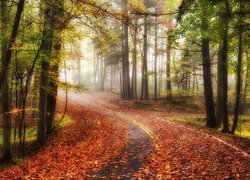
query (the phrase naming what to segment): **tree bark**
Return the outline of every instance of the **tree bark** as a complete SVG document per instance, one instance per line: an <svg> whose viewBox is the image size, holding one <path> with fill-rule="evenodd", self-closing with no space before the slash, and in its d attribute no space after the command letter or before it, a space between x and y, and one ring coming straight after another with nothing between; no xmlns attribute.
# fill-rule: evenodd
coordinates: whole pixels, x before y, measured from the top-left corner
<svg viewBox="0 0 250 180"><path fill-rule="evenodd" d="M13 26L12 27L12 32L8 43L8 47L5 53L4 52L5 62L6 63L2 64L2 68L0 74L0 90L1 88L1 87L6 78L8 73L8 69L11 62L12 52L13 54L13 48L12 48L15 43L18 32L19 27L22 13L23 12L24 4L25 0L20 0L17 5L17 9L15 17ZM5 3L8 1L4 0L1 2Z"/></svg>
<svg viewBox="0 0 250 180"><path fill-rule="evenodd" d="M243 17L240 17L239 24L239 34L238 55L237 70L236 75L237 79L236 90L235 110L234 111L234 121L232 126L232 130L231 131L233 135L237 127L238 123L239 116L240 110L241 95L242 87L242 62L243 48L242 44L243 38L242 18ZM243 3L241 2L240 2L240 8L242 11L243 7Z"/></svg>
<svg viewBox="0 0 250 180"><path fill-rule="evenodd" d="M170 63L171 59L171 38L168 34L167 39L167 56L166 71L166 79L167 83L166 85L167 95L167 99L168 103L171 103L172 99L172 92L171 77L171 67Z"/></svg>
<svg viewBox="0 0 250 180"><path fill-rule="evenodd" d="M138 21L136 18L135 23L133 38L133 62L132 77L132 95L134 99L137 99L137 41Z"/></svg>
<svg viewBox="0 0 250 180"><path fill-rule="evenodd" d="M43 46L42 49L43 54L41 66L40 84L39 97L39 118L38 125L37 140L38 146L41 146L45 144L46 140L46 133L47 115L48 99L47 94L48 96L48 87L49 67L49 61L51 57L52 46L53 40L53 35L51 35L50 34L52 33L53 29L52 11L51 6L50 8L48 4L45 5L44 16L44 29L43 33L44 37L48 36L49 34L50 36L46 41Z"/></svg>
<svg viewBox="0 0 250 180"><path fill-rule="evenodd" d="M124 57L123 62L124 70L123 74L124 86L124 99L131 99L131 94L130 79L129 62L129 34L128 29L129 31L128 24L129 22L127 21L125 22L124 23ZM125 10L127 13L127 5L125 2Z"/></svg>
<svg viewBox="0 0 250 180"><path fill-rule="evenodd" d="M55 120L56 110L56 106L58 90L59 69L60 59L60 55L62 47L62 36L61 38L62 30L62 25L61 20L63 17L63 13L64 1L58 1L57 4L58 8L53 10L53 15L54 19L52 20L52 24L54 23L53 27L57 30L55 33L53 40L54 43L53 48L55 56L54 55L54 60L51 66L50 71L50 79L48 85L49 92L47 98L47 104L48 102L47 109L47 116L46 125L47 133L51 132L53 127L53 123ZM79 78L79 87L80 85L80 76ZM78 65L81 66L81 64Z"/></svg>
<svg viewBox="0 0 250 180"><path fill-rule="evenodd" d="M202 57L203 71L204 91L206 108L206 125L211 128L216 128L217 126L216 119L214 102L213 95L212 77L211 68L210 49L209 43L210 43L209 37L208 37L205 35L208 29L208 21L207 19L204 14L204 16L202 19Z"/></svg>
<svg viewBox="0 0 250 180"><path fill-rule="evenodd" d="M206 110L206 116L207 126L211 128L215 128L216 126L216 120L214 103L213 96L213 92L211 74L211 65L209 51L209 39L207 38L203 38L202 41L202 51L203 67L203 71L204 89L205 98Z"/></svg>
<svg viewBox="0 0 250 180"><path fill-rule="evenodd" d="M148 38L147 40L148 36L148 18L146 14L144 17L144 33L143 42L144 40L143 47L143 51L144 51L143 55L142 72L142 86L141 99L148 99L148 68L147 62L148 60L147 61L148 53Z"/></svg>
<svg viewBox="0 0 250 180"><path fill-rule="evenodd" d="M2 160L6 161L11 159L12 158L11 151L11 144L10 140L11 134L11 122L9 111L10 113L10 106L8 78L9 66L11 62L11 59L13 51L13 45L15 44L17 35L24 6L24 0L20 0L17 5L17 9L11 34L10 38L8 43L8 41L6 35L8 22L7 13L7 1L3 0L2 2L1 0L2 30L3 39L2 44L2 66L0 74L0 90L2 87L3 97L3 149Z"/></svg>
<svg viewBox="0 0 250 180"><path fill-rule="evenodd" d="M157 70L157 66L158 50L158 28L157 15L155 18L155 54L154 69L154 99L156 102L157 98L157 85L158 87L157 80L157 72L158 74Z"/></svg>
<svg viewBox="0 0 250 180"><path fill-rule="evenodd" d="M225 0L223 3L225 7L222 12L222 13L220 17L221 27L221 42L219 51L218 66L218 82L217 89L218 87L217 95L218 99L217 100L217 105L218 109L217 112L217 116L218 122L223 122L223 127L222 132L227 133L229 132L228 121L228 109L227 105L228 101L228 33L229 13L229 4L227 0Z"/></svg>
<svg viewBox="0 0 250 180"><path fill-rule="evenodd" d="M247 93L249 92L250 76L250 58L248 55L247 57L248 52L246 50L246 57L247 61L246 70L244 88L243 104L243 108L242 109L245 114L247 111L246 103L247 101Z"/></svg>
<svg viewBox="0 0 250 180"><path fill-rule="evenodd" d="M12 159L11 150L11 144L10 140L11 134L11 121L9 111L10 111L10 107L9 102L10 104L9 97L9 88L8 81L7 77L3 79L2 84L2 101L3 121L3 149L2 160L5 161ZM2 40L1 47L1 53L2 69L3 69L6 63L5 58L5 54L7 50L7 44L8 38L6 37L7 31L8 20L7 13L7 5L6 1L1 1L1 23L2 29L1 34L3 38ZM8 71L7 74L8 76Z"/></svg>

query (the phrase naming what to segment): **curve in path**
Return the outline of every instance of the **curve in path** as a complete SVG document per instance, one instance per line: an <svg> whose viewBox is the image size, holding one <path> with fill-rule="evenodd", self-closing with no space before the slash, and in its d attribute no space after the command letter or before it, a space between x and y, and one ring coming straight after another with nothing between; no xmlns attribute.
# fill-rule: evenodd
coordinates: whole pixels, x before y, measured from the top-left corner
<svg viewBox="0 0 250 180"><path fill-rule="evenodd" d="M105 178L109 177L114 178L120 177L123 179L131 179L135 173L139 174L147 178L153 177L153 179L159 177L167 179L171 177L178 179L184 177L191 179L201 179L205 178L216 179L223 177L222 179L238 178L245 179L250 176L249 171L249 154L242 149L235 146L225 139L225 141L217 137L216 132L214 136L209 134L183 124L172 122L161 116L165 114L140 109L136 109L120 105L117 99L114 99L104 94L85 94L80 97L80 94L76 95L71 95L75 100L84 99L83 103L99 112L115 117L120 122L126 123L130 133L127 137L127 144L120 156L114 157L107 166L103 167L101 171L91 174L97 178L103 177ZM144 166L146 171L140 171ZM155 149L154 153L149 153ZM145 157L149 157L146 162Z"/></svg>
<svg viewBox="0 0 250 180"><path fill-rule="evenodd" d="M126 138L126 144L125 148L121 151L119 155L114 157L109 161L107 165L103 167L100 171L91 173L91 177L94 179L107 178L116 178L129 179L133 178L133 174L137 172L144 167L146 161L145 160L150 153L156 148L158 147L156 140L157 138L152 131L142 124L132 118L128 116L124 113L117 111L113 111L106 106L102 106L102 104L98 103L91 103L91 100L86 99L82 99L81 103L89 106L93 108L98 109L102 113L106 115L115 117L119 121L127 126L128 132ZM75 94L71 94L71 99L78 102L81 98ZM155 177L157 175L151 174L152 177Z"/></svg>

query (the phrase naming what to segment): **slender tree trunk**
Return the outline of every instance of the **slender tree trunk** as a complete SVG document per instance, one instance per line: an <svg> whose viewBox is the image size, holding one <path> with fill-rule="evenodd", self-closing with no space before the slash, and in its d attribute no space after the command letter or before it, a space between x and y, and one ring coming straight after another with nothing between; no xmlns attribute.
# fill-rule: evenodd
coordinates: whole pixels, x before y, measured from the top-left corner
<svg viewBox="0 0 250 180"><path fill-rule="evenodd" d="M2 160L5 161L9 160L12 158L11 149L11 140L10 142L11 136L11 123L10 106L9 91L8 78L4 78L3 84L2 87L2 92L3 100L2 98L3 108L2 106L3 114L3 149Z"/></svg>
<svg viewBox="0 0 250 180"><path fill-rule="evenodd" d="M10 38L8 43L8 48L7 48L5 53L4 54L4 61L6 61L2 64L2 68L0 74L0 90L3 83L7 77L8 71L9 66L11 62L12 52L13 54L13 48L12 48L15 43L18 32L19 27L22 13L23 12L24 4L25 0L20 0L17 5L17 9L15 17L13 27L12 25L12 30ZM4 0L3 0L1 5L7 4L5 3L8 1ZM8 24L6 24L2 27L4 27Z"/></svg>
<svg viewBox="0 0 250 180"><path fill-rule="evenodd" d="M133 37L133 62L132 77L132 95L134 99L137 99L137 38L138 24L138 20L136 19L134 32Z"/></svg>
<svg viewBox="0 0 250 180"><path fill-rule="evenodd" d="M0 74L0 90L2 87L3 99L3 149L2 160L6 161L11 159L12 158L11 151L11 144L10 140L11 134L11 118L9 113L10 111L9 87L8 83L8 76L9 66L11 62L12 52L13 54L13 48L12 48L15 43L17 35L24 6L24 0L20 0L17 5L17 9L11 34L10 38L8 43L6 35L8 22L7 13L7 1L3 0L2 2L1 0L1 13L2 21L1 19L2 27L2 32L1 32L3 36L2 45L2 66Z"/></svg>
<svg viewBox="0 0 250 180"><path fill-rule="evenodd" d="M55 119L56 111L56 106L58 90L59 69L60 59L60 55L62 47L62 39L61 35L62 31L62 27L61 18L63 18L63 13L64 1L58 1L57 3L56 1L58 8L54 10L53 11L53 16L54 18L52 24L54 23L53 27L57 30L54 37L53 36L54 46L54 60L51 64L50 75L51 78L48 83L49 91L48 95L47 96L47 104L48 102L47 109L47 116L46 125L47 133L51 132L53 127L53 123ZM80 60L79 62L79 73L80 71L80 66L81 68ZM80 86L80 76L79 78L79 88Z"/></svg>
<svg viewBox="0 0 250 180"><path fill-rule="evenodd" d="M167 56L166 71L166 78L167 82L166 86L167 92L167 99L168 103L171 103L172 99L172 92L171 77L171 67L170 63L171 59L171 38L169 35L167 38Z"/></svg>
<svg viewBox="0 0 250 180"><path fill-rule="evenodd" d="M157 66L158 50L158 26L157 17L156 15L155 22L155 53L154 68L154 99L156 102L157 98L157 85L158 87L157 80L157 72L158 74L157 70Z"/></svg>
<svg viewBox="0 0 250 180"><path fill-rule="evenodd" d="M124 23L124 60L123 64L124 68L123 76L124 74L123 80L124 78L124 92L125 94L124 99L131 99L131 93L130 78L129 61L129 34L128 29L129 31L128 25L128 21ZM127 13L127 5L125 2L125 10Z"/></svg>
<svg viewBox="0 0 250 180"><path fill-rule="evenodd" d="M163 73L163 67L162 69L163 65L163 56L161 55L159 66L159 72L160 70L159 79L159 84L158 82L159 86L158 91L158 96L160 97L161 96L162 86L162 82L163 76L162 71Z"/></svg>
<svg viewBox="0 0 250 180"><path fill-rule="evenodd" d="M96 57L96 50L94 47L94 84L95 86L96 82L97 77L96 79L97 75L97 70L96 66L97 68Z"/></svg>
<svg viewBox="0 0 250 180"><path fill-rule="evenodd" d="M237 76L236 93L235 107L234 114L234 120L231 133L232 131L233 135L237 127L238 123L239 116L240 110L241 95L242 87L242 61L243 49L242 44L243 36L242 21L242 17L240 17L239 24L239 37L238 54L237 71ZM243 7L243 4L244 3L240 2L240 8L242 11Z"/></svg>
<svg viewBox="0 0 250 180"><path fill-rule="evenodd" d="M50 133L53 127L54 119L55 121L57 99L58 89L59 68L59 63L61 47L61 41L58 39L55 45L54 44L54 48L56 55L55 59L56 63L51 66L50 72L51 70L53 73L53 75L51 75L52 79L51 78L48 84L50 90L47 96L47 104L48 102L47 109L47 114L46 127L47 133Z"/></svg>
<svg viewBox="0 0 250 180"><path fill-rule="evenodd" d="M219 122L223 122L223 127L222 132L227 133L229 132L228 121L228 109L227 105L228 101L228 35L229 11L229 5L227 0L225 0L224 5L225 5L225 9L220 18L221 18L221 28L222 26L221 33L221 38L222 40L220 46L218 64L218 86L217 84L219 94L217 94L218 98L218 107L217 116Z"/></svg>
<svg viewBox="0 0 250 180"><path fill-rule="evenodd" d="M209 39L207 38L203 38L202 41L202 50L203 68L203 72L204 88L205 100L206 108L206 112L207 126L211 128L215 128L216 126L216 120L214 103L213 98L213 92L211 74L211 65L209 51Z"/></svg>
<svg viewBox="0 0 250 180"><path fill-rule="evenodd" d="M10 111L9 92L8 78L6 77L7 78L3 78L2 85L2 102L3 122L3 149L2 160L5 161L9 160L12 158L11 151L11 144L10 140L11 134L11 121L9 111ZM6 63L5 58L5 54L7 50L7 44L8 38L6 37L7 31L8 20L7 13L7 5L6 1L1 1L1 23L2 29L1 34L3 38L2 41L1 47L1 51L2 69L3 69ZM6 72L6 75L8 75L8 72Z"/></svg>
<svg viewBox="0 0 250 180"><path fill-rule="evenodd" d="M100 59L99 52L97 52L96 57L96 62L97 60L96 65L96 83L99 84L100 82Z"/></svg>
<svg viewBox="0 0 250 180"><path fill-rule="evenodd" d="M125 34L124 36L125 30L125 26L123 22L122 25L122 41L121 39L122 43L122 71L121 73L122 77L121 75L122 84L121 89L122 87L122 96L121 94L122 99L126 99L126 95L125 82L125 58L126 60L125 55Z"/></svg>
<svg viewBox="0 0 250 180"><path fill-rule="evenodd" d="M148 58L147 60L148 54L148 19L147 15L145 15L144 20L144 34L143 41L144 39L143 48L144 53L143 56L143 60L142 67L143 65L142 72L142 99L148 99L148 62L147 64Z"/></svg>
<svg viewBox="0 0 250 180"><path fill-rule="evenodd" d="M242 109L244 113L247 112L246 102L247 100L247 93L249 92L250 76L250 57L248 56L247 55L247 51L246 54L247 63L246 67L247 65L246 70L245 81L244 90L243 103L243 107Z"/></svg>
<svg viewBox="0 0 250 180"><path fill-rule="evenodd" d="M104 57L102 57L102 65L101 70L102 68L102 72L101 75L102 73L101 78L101 90L104 91L105 90L105 86L106 74L106 65Z"/></svg>
<svg viewBox="0 0 250 180"><path fill-rule="evenodd" d="M110 68L110 91L112 94L113 90L113 78L114 72L113 65L111 65Z"/></svg>
<svg viewBox="0 0 250 180"><path fill-rule="evenodd" d="M221 44L218 51L218 61L217 72L218 76L217 81L217 94L216 111L217 125L220 126L222 122L222 96L223 98L222 89L222 79L220 73L222 71L221 54L222 49Z"/></svg>
<svg viewBox="0 0 250 180"><path fill-rule="evenodd" d="M53 40L53 36L52 36L47 39L47 40L44 44L43 48L42 49L43 54L41 68L40 84L39 97L39 111L40 111L39 115L40 117L38 123L38 127L37 138L38 146L41 146L45 144L46 140L46 129L47 119L48 95L48 87L49 67L49 61L51 57L52 46ZM44 5L46 6L44 12L44 29L43 33L44 37L51 36L50 35L53 31L52 9L50 8L48 4Z"/></svg>

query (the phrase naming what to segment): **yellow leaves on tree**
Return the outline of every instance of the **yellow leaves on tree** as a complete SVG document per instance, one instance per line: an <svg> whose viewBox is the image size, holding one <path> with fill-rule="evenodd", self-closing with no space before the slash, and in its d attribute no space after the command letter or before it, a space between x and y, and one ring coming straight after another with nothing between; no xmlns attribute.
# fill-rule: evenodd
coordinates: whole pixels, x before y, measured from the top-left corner
<svg viewBox="0 0 250 180"><path fill-rule="evenodd" d="M130 11L143 13L146 12L146 8L144 4L143 0L127 0L128 7Z"/></svg>

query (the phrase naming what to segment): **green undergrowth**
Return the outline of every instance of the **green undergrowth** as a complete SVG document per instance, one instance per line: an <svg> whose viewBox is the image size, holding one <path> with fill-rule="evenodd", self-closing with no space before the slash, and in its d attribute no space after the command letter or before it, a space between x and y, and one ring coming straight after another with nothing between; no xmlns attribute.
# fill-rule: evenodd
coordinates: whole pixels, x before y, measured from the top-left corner
<svg viewBox="0 0 250 180"><path fill-rule="evenodd" d="M65 115L65 116L58 126L59 127L64 127L69 125L73 123L73 119L67 115ZM56 117L56 124L60 121L63 115L64 114L57 114Z"/></svg>
<svg viewBox="0 0 250 180"><path fill-rule="evenodd" d="M168 120L175 121L183 122L191 125L205 126L206 123L204 118L197 117L193 116L185 115L175 115L177 116L172 116L168 117Z"/></svg>
<svg viewBox="0 0 250 180"><path fill-rule="evenodd" d="M250 138L250 115L245 115L241 117L239 121L238 127L236 131L236 135L247 138Z"/></svg>
<svg viewBox="0 0 250 180"><path fill-rule="evenodd" d="M173 115L175 116L171 116L167 117L168 120L182 122L191 125L195 125L200 127L204 127L206 125L206 121L205 118L195 116L187 115ZM250 115L245 115L240 118L237 129L235 133L236 136L238 136L246 138L250 138ZM230 122L229 127L233 126L232 125L232 118L230 118ZM221 128L219 128L218 131L221 131Z"/></svg>
<svg viewBox="0 0 250 180"><path fill-rule="evenodd" d="M37 128L35 127L28 127L26 130L26 136L25 134L26 143L31 143L35 141L37 136ZM71 118L67 115L65 115L65 116L58 126L56 127L59 128L64 127L69 125L73 123L73 119ZM2 152L3 140L3 128L0 128L0 152ZM12 128L11 138L11 142L13 146L14 144L14 128ZM62 116L62 114L57 114L55 123L57 124L60 120ZM16 138L16 144L18 144L19 140L20 139ZM15 136L18 137L18 136L19 135Z"/></svg>

